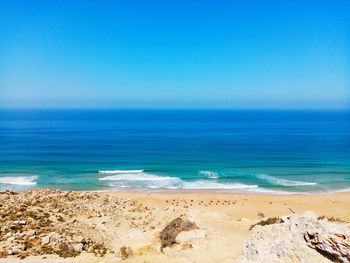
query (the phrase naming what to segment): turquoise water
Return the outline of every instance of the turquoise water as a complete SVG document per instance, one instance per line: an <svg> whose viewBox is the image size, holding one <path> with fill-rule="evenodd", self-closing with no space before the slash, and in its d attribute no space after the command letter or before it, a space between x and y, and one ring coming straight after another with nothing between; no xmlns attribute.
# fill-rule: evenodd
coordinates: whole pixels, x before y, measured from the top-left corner
<svg viewBox="0 0 350 263"><path fill-rule="evenodd" d="M346 191L350 190L350 111L263 111L153 110L0 110L0 189L12 188L25 189L36 187L45 187L76 190L99 190L127 188L152 189L206 189L245 192L313 192Z"/></svg>

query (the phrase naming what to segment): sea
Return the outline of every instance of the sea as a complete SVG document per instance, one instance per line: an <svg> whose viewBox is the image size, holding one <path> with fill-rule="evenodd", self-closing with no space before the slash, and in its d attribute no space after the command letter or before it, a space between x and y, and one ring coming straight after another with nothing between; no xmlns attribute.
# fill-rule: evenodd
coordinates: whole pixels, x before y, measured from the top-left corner
<svg viewBox="0 0 350 263"><path fill-rule="evenodd" d="M48 188L66 190L93 191L117 191L126 190L149 191L190 190L284 194L301 193L323 193L345 191L350 191L350 111L257 110L54 110L0 109L0 190L10 189L21 190L37 188Z"/></svg>

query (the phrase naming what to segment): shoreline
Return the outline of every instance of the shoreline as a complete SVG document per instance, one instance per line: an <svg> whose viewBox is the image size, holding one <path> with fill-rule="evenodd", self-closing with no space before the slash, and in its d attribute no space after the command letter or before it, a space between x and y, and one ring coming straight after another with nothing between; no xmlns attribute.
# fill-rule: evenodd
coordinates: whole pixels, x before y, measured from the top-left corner
<svg viewBox="0 0 350 263"><path fill-rule="evenodd" d="M3 188L0 193L8 191L21 192L40 190L48 190L64 192L91 193L125 193L146 194L150 193L155 194L208 194L229 195L268 196L318 196L344 194L350 194L350 188L345 189L326 192L294 192L273 190L261 191L238 191L222 189L186 189L178 188L174 189L164 188L134 188L130 187L124 188L110 188L106 189L86 190L78 190L68 189L49 187L36 187L32 188L21 189L11 188Z"/></svg>
<svg viewBox="0 0 350 263"><path fill-rule="evenodd" d="M76 190L79 192L119 192L124 193L122 192L139 193L165 193L163 194L172 193L199 193L206 194L204 193L213 194L230 194L253 195L279 195L283 196L288 195L299 195L297 196L304 195L306 196L311 195L328 195L342 193L350 193L350 188L345 189L326 192L294 192L275 190L263 189L267 191L238 191L222 189L187 189L179 188L175 189L163 188L135 188L129 187L127 188L117 188L102 190L90 190L84 191ZM67 190L59 189L61 191L65 191ZM76 191L75 189L70 191Z"/></svg>
<svg viewBox="0 0 350 263"><path fill-rule="evenodd" d="M171 194L197 194L195 193L204 194L221 194L244 195L248 195L287 196L296 196L325 195L330 195L346 193L350 193L350 188L346 188L341 190L328 191L322 192L294 192L274 190L258 191L238 191L222 189L188 189L178 188L174 189L166 188L139 188L141 187L134 188L130 187L120 188L96 189L97 190L77 190L46 187L35 187L33 188L23 189L19 189L11 188L0 190L2 192L8 190L16 191L20 192L36 190L44 189L55 190L64 192L101 193L148 193Z"/></svg>

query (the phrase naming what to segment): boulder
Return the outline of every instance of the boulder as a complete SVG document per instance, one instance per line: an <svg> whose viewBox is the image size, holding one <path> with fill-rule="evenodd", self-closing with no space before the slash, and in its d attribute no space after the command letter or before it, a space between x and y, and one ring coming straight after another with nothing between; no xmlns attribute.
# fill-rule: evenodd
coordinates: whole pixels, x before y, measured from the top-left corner
<svg viewBox="0 0 350 263"><path fill-rule="evenodd" d="M51 237L48 235L46 236L44 236L41 240L41 244L44 245L48 245L50 242Z"/></svg>
<svg viewBox="0 0 350 263"><path fill-rule="evenodd" d="M78 243L73 246L74 251L78 252L82 252L83 248L83 244L82 243Z"/></svg>
<svg viewBox="0 0 350 263"><path fill-rule="evenodd" d="M272 263L303 262L314 263L329 262L333 261L338 262L350 262L349 253L349 245L350 229L348 226L322 220L318 220L313 213L308 212L303 215L299 215L293 214L289 216L282 217L282 223L269 224L262 226L258 224L253 227L252 232L243 249L243 255L239 258L238 262L244 263L253 262L268 262Z"/></svg>

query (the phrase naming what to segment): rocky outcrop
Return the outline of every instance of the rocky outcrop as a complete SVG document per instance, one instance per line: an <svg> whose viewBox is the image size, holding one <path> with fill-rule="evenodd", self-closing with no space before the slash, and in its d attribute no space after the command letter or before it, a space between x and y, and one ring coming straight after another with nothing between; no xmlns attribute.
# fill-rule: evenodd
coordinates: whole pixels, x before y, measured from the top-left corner
<svg viewBox="0 0 350 263"><path fill-rule="evenodd" d="M0 258L5 258L9 256L15 256L20 258L24 258L30 256L53 254L63 257L73 257L78 255L82 252L87 252L92 253L97 256L104 256L108 250L103 238L96 239L104 232L97 229L98 220L100 227L105 225L103 218L129 218L136 211L146 211L146 208L136 202L115 197L112 198L105 194L70 192L65 192L41 189L19 192L8 191L0 192ZM118 225L114 219L112 225ZM142 217L142 221L145 225L146 221ZM138 227L135 222L133 227ZM98 234L90 234L94 232Z"/></svg>
<svg viewBox="0 0 350 263"><path fill-rule="evenodd" d="M318 220L313 213L307 212L301 216L296 214L286 217L282 217L282 223L271 224L262 226L256 225L252 230L251 236L246 243L243 250L243 254L238 261L242 263L255 262L268 262L273 263L286 262L306 262L311 263L332 262L350 262L349 251L349 244L350 230L349 226L338 224L324 220Z"/></svg>
<svg viewBox="0 0 350 263"><path fill-rule="evenodd" d="M332 261L336 262L349 263L350 261L350 236L340 233L320 233L315 229L307 230L307 232L303 235L309 247L314 249Z"/></svg>

